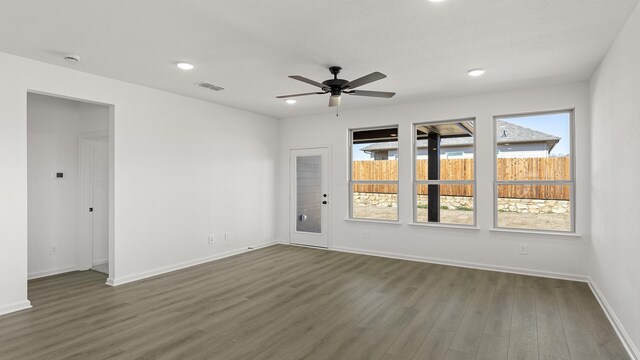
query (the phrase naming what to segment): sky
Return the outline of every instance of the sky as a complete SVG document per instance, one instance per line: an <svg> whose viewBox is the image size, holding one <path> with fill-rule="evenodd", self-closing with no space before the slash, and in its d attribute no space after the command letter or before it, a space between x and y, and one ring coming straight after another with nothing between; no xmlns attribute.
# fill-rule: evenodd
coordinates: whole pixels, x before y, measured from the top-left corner
<svg viewBox="0 0 640 360"><path fill-rule="evenodd" d="M550 114L519 117L508 118L506 117L501 119L517 125L525 127L562 138L551 151L552 156L566 155L570 153L570 113L557 113L555 114ZM357 144L353 146L353 160L370 160L370 156L359 149L371 144Z"/></svg>
<svg viewBox="0 0 640 360"><path fill-rule="evenodd" d="M552 150L550 154L553 156L566 155L570 153L570 113L557 113L555 114L550 114L510 118L502 118L502 120L510 122L517 125L525 127L559 137L562 138L561 139Z"/></svg>
<svg viewBox="0 0 640 360"><path fill-rule="evenodd" d="M356 144L354 145L353 146L353 160L370 160L370 155L365 153L366 152L361 151L362 148L367 146L371 144Z"/></svg>

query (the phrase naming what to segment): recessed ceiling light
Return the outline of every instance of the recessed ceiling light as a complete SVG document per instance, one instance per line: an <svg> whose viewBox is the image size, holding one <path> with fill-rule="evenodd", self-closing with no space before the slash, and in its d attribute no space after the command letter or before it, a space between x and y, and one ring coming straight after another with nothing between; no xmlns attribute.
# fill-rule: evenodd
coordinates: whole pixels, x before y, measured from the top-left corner
<svg viewBox="0 0 640 360"><path fill-rule="evenodd" d="M195 67L192 64L184 62L179 62L175 64L177 67L183 70L191 70Z"/></svg>
<svg viewBox="0 0 640 360"><path fill-rule="evenodd" d="M477 69L472 69L467 72L469 76L474 77L478 77L483 75L487 72L485 71L487 70L479 68Z"/></svg>
<svg viewBox="0 0 640 360"><path fill-rule="evenodd" d="M433 2L436 3L440 2L444 2L446 0L429 0L429 2Z"/></svg>
<svg viewBox="0 0 640 360"><path fill-rule="evenodd" d="M286 103L291 105L296 103L297 101L293 99L288 99L284 101L286 102Z"/></svg>

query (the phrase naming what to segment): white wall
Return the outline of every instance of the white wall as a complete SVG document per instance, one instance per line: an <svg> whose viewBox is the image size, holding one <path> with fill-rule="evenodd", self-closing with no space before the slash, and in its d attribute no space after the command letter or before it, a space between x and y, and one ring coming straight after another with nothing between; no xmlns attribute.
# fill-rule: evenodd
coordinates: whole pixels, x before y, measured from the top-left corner
<svg viewBox="0 0 640 360"><path fill-rule="evenodd" d="M275 240L274 181L277 162L277 121L271 118L165 92L0 53L0 161L0 244L0 313L27 307L27 108L26 103L28 90L113 105L110 132L114 156L110 161L113 171L113 180L110 184L115 215L110 218L112 229L110 245L115 261L110 270L110 281L116 284L202 261ZM207 243L208 234L214 234L216 241L212 246ZM229 241L223 241L225 231L232 233Z"/></svg>
<svg viewBox="0 0 640 360"><path fill-rule="evenodd" d="M78 140L81 132L106 130L108 125L108 107L35 94L27 94L28 150L28 273L31 278L73 270L77 267L79 181L78 164L79 147ZM53 178L52 172L63 172L64 177L60 179ZM56 252L52 253L52 246L56 246Z"/></svg>
<svg viewBox="0 0 640 360"><path fill-rule="evenodd" d="M592 98L592 199L592 248L590 262L590 272L593 282L619 322L636 357L640 358L640 287L639 283L640 267L640 209L637 202L640 197L640 13L640 7L633 13L592 80L591 84Z"/></svg>
<svg viewBox="0 0 640 360"><path fill-rule="evenodd" d="M589 230L589 150L589 91L587 82L561 86L526 90L387 107L341 113L339 117L327 110L326 114L282 120L280 126L280 162L286 165L290 148L328 145L332 147L332 165L330 239L333 248L455 263L523 271L533 273L584 279L587 274L587 237ZM566 109L575 108L577 160L577 232L584 237L574 237L489 231L493 223L493 160L492 127L493 115L500 115ZM418 122L465 118L476 117L477 143L477 214L479 230L433 227L422 227L407 225L412 219L412 162L411 155L412 123ZM344 221L348 216L348 175L347 152L349 128L390 125L399 124L400 150L400 225L367 223ZM278 210L278 240L289 242L288 167L282 166L279 173ZM529 255L523 257L517 253L520 243L529 244ZM362 239L365 231L370 232L369 239Z"/></svg>

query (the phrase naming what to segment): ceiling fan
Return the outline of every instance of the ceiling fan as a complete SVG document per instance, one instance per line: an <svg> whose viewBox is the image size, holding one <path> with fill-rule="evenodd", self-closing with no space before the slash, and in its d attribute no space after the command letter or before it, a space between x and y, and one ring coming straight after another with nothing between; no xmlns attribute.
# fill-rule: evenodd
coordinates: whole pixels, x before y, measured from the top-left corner
<svg viewBox="0 0 640 360"><path fill-rule="evenodd" d="M330 93L329 107L334 107L339 105L341 101L341 94L372 97L386 98L390 98L394 96L395 92L384 92L376 91L354 90L359 87L385 78L387 76L379 72L375 72L352 81L348 81L337 77L342 68L337 66L333 66L328 69L334 77L321 83L315 81L298 75L288 76L291 78L320 88L321 92L315 92L278 96L275 98L287 98L310 95Z"/></svg>

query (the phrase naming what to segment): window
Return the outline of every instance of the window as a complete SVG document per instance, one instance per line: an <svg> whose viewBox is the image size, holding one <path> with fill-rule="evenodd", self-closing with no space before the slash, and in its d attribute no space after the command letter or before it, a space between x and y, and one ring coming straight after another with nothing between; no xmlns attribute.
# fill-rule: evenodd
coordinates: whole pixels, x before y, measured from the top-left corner
<svg viewBox="0 0 640 360"><path fill-rule="evenodd" d="M350 195L350 218L375 220L398 221L398 126L381 128L359 129L350 131Z"/></svg>
<svg viewBox="0 0 640 360"><path fill-rule="evenodd" d="M475 225L475 167L474 163L475 147L474 135L475 135L474 119L423 123L414 125L414 162L414 223L434 223L454 225Z"/></svg>
<svg viewBox="0 0 640 360"><path fill-rule="evenodd" d="M495 199L496 203L495 224L496 228L510 228L545 231L574 232L574 192L575 186L573 164L573 111L557 112L515 116L501 116L495 118Z"/></svg>

